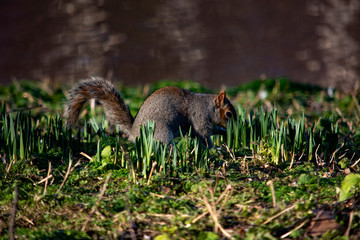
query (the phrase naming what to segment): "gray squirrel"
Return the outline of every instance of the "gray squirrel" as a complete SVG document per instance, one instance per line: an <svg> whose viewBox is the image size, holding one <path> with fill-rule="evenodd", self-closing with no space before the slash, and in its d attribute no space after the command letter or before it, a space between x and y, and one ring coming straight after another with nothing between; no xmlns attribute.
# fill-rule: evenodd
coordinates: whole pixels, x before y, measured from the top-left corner
<svg viewBox="0 0 360 240"><path fill-rule="evenodd" d="M128 136L133 143L140 133L140 126L145 124L147 119L151 120L155 122L155 127L154 138L166 144L172 143L173 139L180 135L179 126L183 131L187 131L191 128L194 136L199 138L205 146L212 148L213 144L210 137L214 134L226 134L226 129L227 121L232 118L236 118L236 111L226 96L225 91L221 91L218 95L214 94L207 94L195 93L176 87L164 87L156 91L145 100L135 118L131 114L129 108L124 102L120 95L110 82L100 77L93 77L81 81L71 90L65 107L64 115L68 129L74 125L77 120L83 105L90 99L94 98L100 102L105 109L105 113L107 118L111 124L116 124L120 126L120 130Z"/></svg>

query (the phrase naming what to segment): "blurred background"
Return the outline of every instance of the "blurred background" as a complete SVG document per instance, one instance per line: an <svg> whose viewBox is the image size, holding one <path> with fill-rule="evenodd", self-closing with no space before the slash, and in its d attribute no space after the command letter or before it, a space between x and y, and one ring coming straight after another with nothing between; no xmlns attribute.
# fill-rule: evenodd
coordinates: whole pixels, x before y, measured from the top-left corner
<svg viewBox="0 0 360 240"><path fill-rule="evenodd" d="M256 79L287 77L294 81L328 87L338 87L345 91L349 91L359 87L360 71L360 0L301 0L283 1L267 0L224 0L220 1L208 0L157 0L151 1L129 0L51 0L46 1L28 0L1 0L0 8L0 84L6 84L15 79L45 80L55 82L68 82L95 75L103 76L113 81L121 81L127 84L138 84L149 83L165 79L197 81L208 87L233 86Z"/></svg>

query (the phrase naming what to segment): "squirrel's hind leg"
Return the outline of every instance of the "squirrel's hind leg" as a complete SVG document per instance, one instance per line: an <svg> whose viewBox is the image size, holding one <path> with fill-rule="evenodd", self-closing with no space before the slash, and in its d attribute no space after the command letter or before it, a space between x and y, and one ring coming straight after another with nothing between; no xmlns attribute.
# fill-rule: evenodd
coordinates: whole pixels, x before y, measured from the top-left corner
<svg viewBox="0 0 360 240"><path fill-rule="evenodd" d="M173 139L174 141L174 135L170 128L164 124L162 124L158 122L158 123L155 124L155 130L154 135L155 139L165 144L169 144L174 145Z"/></svg>

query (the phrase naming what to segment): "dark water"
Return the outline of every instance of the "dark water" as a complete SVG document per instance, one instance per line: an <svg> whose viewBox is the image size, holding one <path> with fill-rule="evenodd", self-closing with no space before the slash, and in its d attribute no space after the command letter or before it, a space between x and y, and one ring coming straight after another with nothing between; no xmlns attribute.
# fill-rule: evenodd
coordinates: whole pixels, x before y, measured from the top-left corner
<svg viewBox="0 0 360 240"><path fill-rule="evenodd" d="M359 82L360 70L360 0L298 0L286 1L264 0L225 0L221 1L207 0L157 0L151 1L129 0L81 0L71 1L1 0L0 8L0 83L10 82L12 78L60 81L72 81L92 75L101 75L113 80L120 80L131 85L167 79L199 81L207 86L235 85L258 78L286 76L296 81L334 87L339 86L345 89L352 89Z"/></svg>

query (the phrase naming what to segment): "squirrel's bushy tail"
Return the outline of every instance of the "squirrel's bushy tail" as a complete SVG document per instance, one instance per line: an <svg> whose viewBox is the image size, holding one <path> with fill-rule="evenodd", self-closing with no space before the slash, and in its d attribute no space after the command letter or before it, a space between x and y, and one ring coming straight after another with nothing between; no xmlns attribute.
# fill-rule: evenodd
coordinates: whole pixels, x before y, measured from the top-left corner
<svg viewBox="0 0 360 240"><path fill-rule="evenodd" d="M66 117L66 124L68 128L73 125L77 120L81 110L83 106L89 99L94 98L96 99L104 106L107 119L109 120L111 124L118 124L123 132L127 134L130 134L132 126L134 120L130 112L129 108L124 102L120 95L109 81L103 79L99 77L92 77L92 78L83 80L76 86L72 89L69 95L67 103L65 107L64 114L65 119Z"/></svg>

